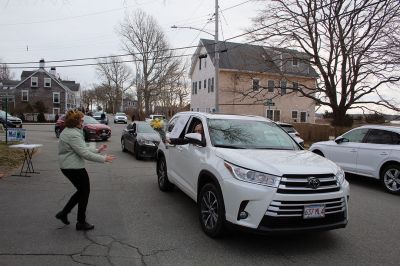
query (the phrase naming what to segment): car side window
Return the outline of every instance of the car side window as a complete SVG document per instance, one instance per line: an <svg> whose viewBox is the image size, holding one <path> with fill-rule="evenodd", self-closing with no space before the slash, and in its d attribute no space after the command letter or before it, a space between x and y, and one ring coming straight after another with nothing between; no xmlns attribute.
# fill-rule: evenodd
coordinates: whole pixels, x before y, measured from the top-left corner
<svg viewBox="0 0 400 266"><path fill-rule="evenodd" d="M368 129L366 128L359 128L361 129L356 129L344 134L343 137L344 138L348 140L350 142L358 142L358 143L362 142L365 136L368 131Z"/></svg>
<svg viewBox="0 0 400 266"><path fill-rule="evenodd" d="M179 117L174 117L176 118L171 119L168 124L167 131L169 133L172 131L178 118Z"/></svg>
<svg viewBox="0 0 400 266"><path fill-rule="evenodd" d="M371 129L369 132L365 141L365 143L382 144L399 144L400 139L398 134L397 133L384 130L376 129Z"/></svg>

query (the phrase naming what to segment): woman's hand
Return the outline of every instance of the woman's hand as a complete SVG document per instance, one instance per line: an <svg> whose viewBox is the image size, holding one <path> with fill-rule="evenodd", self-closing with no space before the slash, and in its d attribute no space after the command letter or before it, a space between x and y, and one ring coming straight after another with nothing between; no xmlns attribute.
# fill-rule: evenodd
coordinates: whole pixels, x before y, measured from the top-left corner
<svg viewBox="0 0 400 266"><path fill-rule="evenodd" d="M105 162L112 162L115 158L116 160L116 156L112 155L106 155L105 160Z"/></svg>

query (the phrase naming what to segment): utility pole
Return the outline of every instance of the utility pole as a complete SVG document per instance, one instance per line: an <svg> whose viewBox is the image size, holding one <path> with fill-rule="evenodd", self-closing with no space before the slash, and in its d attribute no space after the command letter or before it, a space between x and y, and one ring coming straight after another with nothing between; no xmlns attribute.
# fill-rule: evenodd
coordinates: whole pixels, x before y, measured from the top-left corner
<svg viewBox="0 0 400 266"><path fill-rule="evenodd" d="M218 34L219 36L218 29L219 15L218 8L219 8L218 4L218 0L215 0L215 36L214 34L215 42L215 53L214 57L215 63L214 61L215 69L215 112L218 113L219 111L219 101L218 103L219 96L218 98L219 90L219 41Z"/></svg>

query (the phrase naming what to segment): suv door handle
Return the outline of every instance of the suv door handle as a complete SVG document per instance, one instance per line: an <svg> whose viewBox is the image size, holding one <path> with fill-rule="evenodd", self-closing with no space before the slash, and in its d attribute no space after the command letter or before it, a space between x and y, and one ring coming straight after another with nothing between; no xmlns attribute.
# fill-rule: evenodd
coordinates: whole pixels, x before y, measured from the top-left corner
<svg viewBox="0 0 400 266"><path fill-rule="evenodd" d="M380 154L380 155L384 155L385 156L389 154L387 152L383 152L381 153Z"/></svg>
<svg viewBox="0 0 400 266"><path fill-rule="evenodd" d="M180 146L178 145L176 146L179 151L182 151L184 149Z"/></svg>

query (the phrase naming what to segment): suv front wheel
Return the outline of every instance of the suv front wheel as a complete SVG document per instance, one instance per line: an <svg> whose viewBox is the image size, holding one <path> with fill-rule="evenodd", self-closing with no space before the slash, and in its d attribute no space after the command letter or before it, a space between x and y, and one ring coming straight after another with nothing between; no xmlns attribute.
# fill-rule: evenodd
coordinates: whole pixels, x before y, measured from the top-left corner
<svg viewBox="0 0 400 266"><path fill-rule="evenodd" d="M174 185L170 182L169 182L167 174L167 167L165 159L163 156L160 156L157 160L157 170L156 168L157 173L159 189L164 192L173 190Z"/></svg>
<svg viewBox="0 0 400 266"><path fill-rule="evenodd" d="M202 188L199 195L198 205L199 215L200 222L203 230L207 235L214 238L222 235L224 230L225 216L225 212L222 194L215 184L211 183L206 183Z"/></svg>

